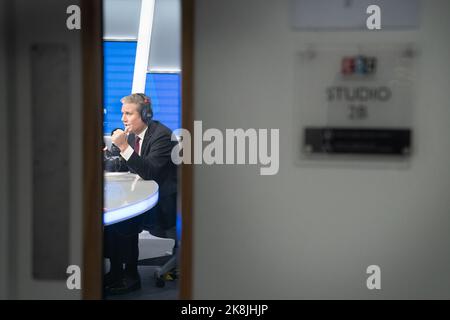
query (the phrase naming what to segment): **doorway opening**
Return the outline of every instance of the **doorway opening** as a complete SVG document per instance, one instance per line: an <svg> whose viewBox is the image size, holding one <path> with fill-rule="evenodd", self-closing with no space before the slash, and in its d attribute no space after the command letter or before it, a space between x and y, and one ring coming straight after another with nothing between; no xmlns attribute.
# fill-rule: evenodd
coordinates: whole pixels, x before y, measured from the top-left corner
<svg viewBox="0 0 450 320"><path fill-rule="evenodd" d="M187 7L178 0L138 0L134 1L100 0L97 6L88 5L93 13L84 18L89 27L84 31L101 30L101 44L95 36L85 36L84 52L86 56L84 70L84 80L89 78L88 65L93 70L103 69L101 81L103 98L99 114L86 121L103 122L101 128L103 139L103 162L96 164L86 178L85 187L94 185L103 189L103 222L101 226L104 235L101 240L94 231L98 229L88 223L98 218L94 217L95 198L85 191L85 205L86 211L84 243L85 274L83 298L128 299L189 299L191 295L191 245L190 236L192 192L192 168L184 165L176 167L176 181L167 182L167 168L160 172L154 170L148 174L143 174L119 148L119 155L110 154L118 143L113 131L125 134L128 146L132 145L131 137L138 143L132 146L131 157L137 157L134 162L145 164L149 158L158 158L158 140L147 139L145 132L140 142L137 138L140 133L132 130L133 125L125 119L124 105L134 104L142 120L149 120L146 127L150 137L156 137L162 132L166 142L177 143L173 135L169 141L166 133L182 127L189 129L191 121L189 85L190 72L182 72L181 66L186 64L182 40L186 31L180 24ZM110 227L120 225L129 220L144 216L139 224L137 269L140 277L139 285L120 292L105 295L105 277L111 269L110 256L100 261L92 253L88 244L103 242L104 254ZM165 225L172 228L161 233L158 220L154 220L155 210L174 212L174 223ZM91 48L101 48L101 61L86 54ZM99 93L85 84L86 91L99 100ZM150 105L145 114L141 106L142 100ZM97 132L96 124L91 123L92 134ZM100 23L95 18L99 13L102 18ZM125 272L127 263L120 263ZM154 117L145 118L149 111ZM93 282L103 284L88 286ZM99 183L91 183L100 177ZM85 163L90 161L86 155ZM89 139L87 132L84 139Z"/></svg>

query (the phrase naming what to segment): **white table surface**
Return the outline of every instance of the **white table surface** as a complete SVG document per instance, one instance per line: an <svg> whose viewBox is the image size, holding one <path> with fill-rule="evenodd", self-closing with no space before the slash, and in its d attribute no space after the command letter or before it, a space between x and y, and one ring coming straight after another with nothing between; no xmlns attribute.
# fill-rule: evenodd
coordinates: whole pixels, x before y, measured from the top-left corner
<svg viewBox="0 0 450 320"><path fill-rule="evenodd" d="M138 175L124 172L105 172L104 177L104 209L103 222L105 226L129 219L145 212L154 207L157 203L159 194L158 191L158 184L152 180L142 180Z"/></svg>

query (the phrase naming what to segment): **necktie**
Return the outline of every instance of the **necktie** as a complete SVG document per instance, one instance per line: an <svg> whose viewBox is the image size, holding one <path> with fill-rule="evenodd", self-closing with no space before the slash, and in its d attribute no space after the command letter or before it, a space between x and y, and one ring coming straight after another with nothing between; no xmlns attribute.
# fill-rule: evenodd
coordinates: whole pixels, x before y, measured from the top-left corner
<svg viewBox="0 0 450 320"><path fill-rule="evenodd" d="M140 143L139 145L140 139L139 135L138 137L137 135L135 139L135 144L134 148L135 152L139 155L140 147Z"/></svg>

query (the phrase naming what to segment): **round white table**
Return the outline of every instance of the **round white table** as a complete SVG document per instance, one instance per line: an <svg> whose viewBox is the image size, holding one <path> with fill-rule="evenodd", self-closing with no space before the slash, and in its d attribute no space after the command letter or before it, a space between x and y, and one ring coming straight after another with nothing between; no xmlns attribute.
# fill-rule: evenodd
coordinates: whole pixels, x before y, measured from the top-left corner
<svg viewBox="0 0 450 320"><path fill-rule="evenodd" d="M141 179L138 175L125 172L106 172L104 175L104 205L103 222L105 226L120 222L134 217L147 211L152 208L157 204L159 195L158 190L158 184L152 180L147 181Z"/></svg>

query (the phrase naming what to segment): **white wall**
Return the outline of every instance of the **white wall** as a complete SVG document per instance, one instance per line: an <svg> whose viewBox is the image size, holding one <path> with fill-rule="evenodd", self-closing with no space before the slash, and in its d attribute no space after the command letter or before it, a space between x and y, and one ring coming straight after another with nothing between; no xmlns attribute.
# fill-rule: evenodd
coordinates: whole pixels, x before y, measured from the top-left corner
<svg viewBox="0 0 450 320"><path fill-rule="evenodd" d="M13 160L7 168L13 182L9 191L12 210L9 211L9 230L12 235L6 245L9 251L10 269L6 275L11 283L8 297L18 299L81 299L81 292L77 290L69 291L66 286L66 281L55 281L37 280L32 277L33 202L32 175L32 117L31 58L30 49L33 44L50 43L62 43L68 46L70 58L69 75L70 94L65 101L61 101L60 112L69 113L70 121L70 147L70 234L66 234L70 241L70 264L82 265L82 200L81 179L82 175L81 132L81 108L82 104L81 77L81 31L69 31L66 26L66 8L74 3L79 5L79 1L58 1L46 0L34 1L21 0L12 2L12 9L7 13L12 16L10 28L15 31L11 36L16 42L7 44L14 53L15 59L1 62L9 64L12 71L8 78L12 90L8 92L13 103L8 105L6 109L10 129L8 138L13 142L8 152ZM57 114L48 115L49 122L58 119ZM58 197L58 190L48 190L54 197ZM59 241L62 239L47 239L47 241ZM42 129L45 130L45 123L41 123ZM59 226L49 226L49 228L56 228ZM52 214L61 214L59 211Z"/></svg>
<svg viewBox="0 0 450 320"><path fill-rule="evenodd" d="M148 72L162 72L166 71L179 72L181 69L181 0L157 0L155 4L155 12L152 36L152 41L149 58L148 67Z"/></svg>
<svg viewBox="0 0 450 320"><path fill-rule="evenodd" d="M195 10L194 119L203 121L203 128L280 128L280 172L274 176L260 176L257 166L196 166L194 170L194 299L305 299L450 298L450 198L448 194L450 187L450 108L448 94L450 87L450 42L448 36L450 29L450 2L443 0L421 1L421 29L406 31L299 32L290 30L289 21L289 0L275 1L243 0L197 0ZM371 43L408 41L416 43L420 51L415 108L413 114L414 145L415 149L408 166L378 166L374 163L356 167L327 164L311 166L296 166L299 140L296 135L298 128L293 126L295 53L308 43L349 42ZM366 267L373 264L381 266L382 291L369 291L366 287Z"/></svg>
<svg viewBox="0 0 450 320"><path fill-rule="evenodd" d="M137 41L137 38L139 26L139 20L141 4L141 0L103 0L103 16L104 38L107 39L117 40L122 39Z"/></svg>
<svg viewBox="0 0 450 320"><path fill-rule="evenodd" d="M181 0L155 0L155 8L153 24L151 44L148 67L148 72L179 72L181 69L181 52L180 48L181 42ZM137 41L141 4L141 0L103 0L104 16L104 40L122 40Z"/></svg>

